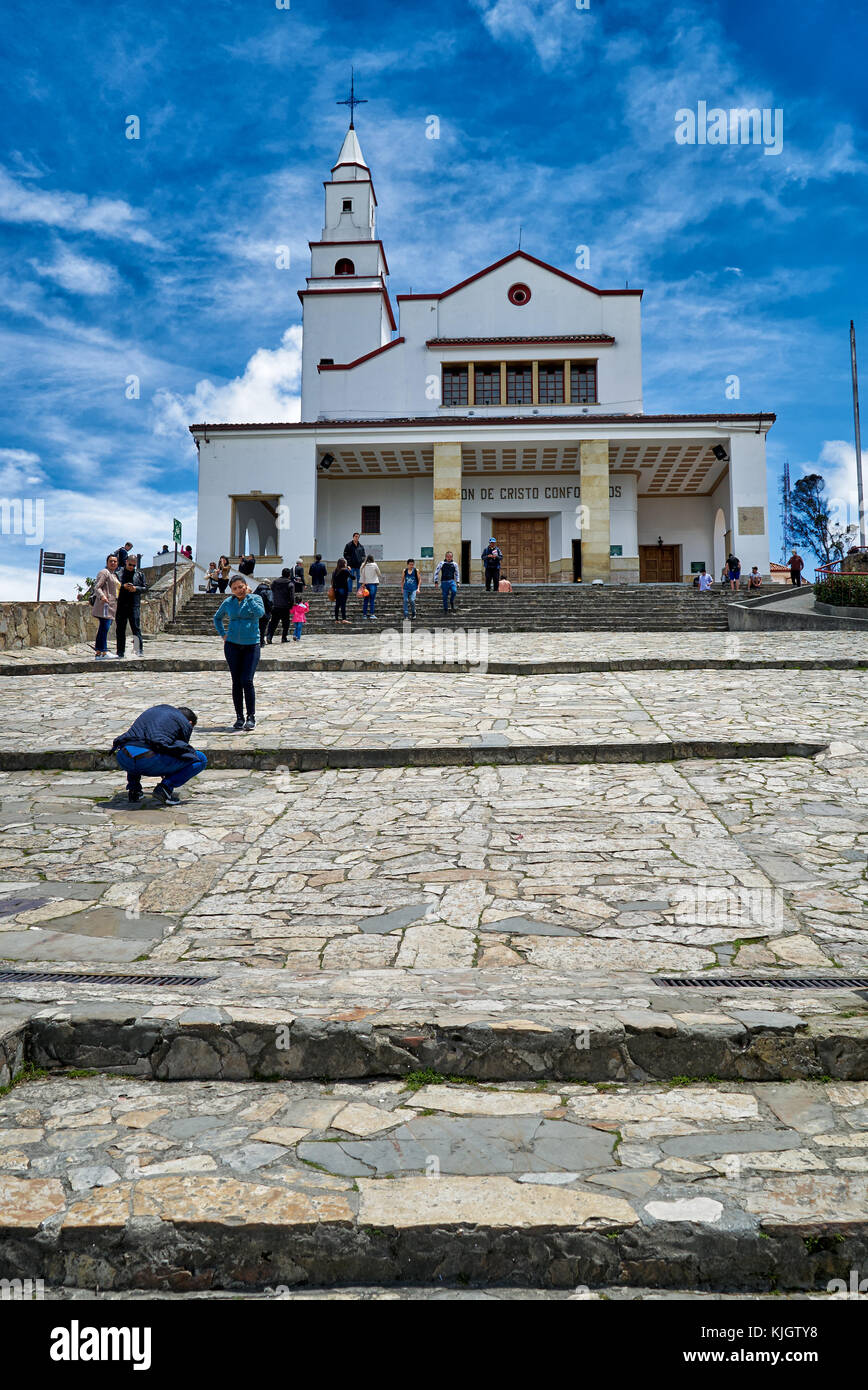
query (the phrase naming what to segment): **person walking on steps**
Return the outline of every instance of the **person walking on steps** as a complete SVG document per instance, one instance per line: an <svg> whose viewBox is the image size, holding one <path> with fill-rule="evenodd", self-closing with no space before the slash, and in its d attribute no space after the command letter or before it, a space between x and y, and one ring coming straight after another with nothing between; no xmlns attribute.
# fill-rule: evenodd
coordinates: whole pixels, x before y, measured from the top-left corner
<svg viewBox="0 0 868 1390"><path fill-rule="evenodd" d="M433 584L440 582L444 614L449 611L454 612L459 580L458 568L454 561L453 551L447 551L443 560L439 562L435 569Z"/></svg>
<svg viewBox="0 0 868 1390"><path fill-rule="evenodd" d="M116 573L118 565L117 555L113 553L107 556L105 566L98 574L94 583L92 607L92 615L98 619L99 625L94 646L97 660L104 660L108 658L107 647L108 632L116 613L119 583Z"/></svg>
<svg viewBox="0 0 868 1390"><path fill-rule="evenodd" d="M116 611L116 649L118 659L125 659L126 629L128 622L135 641L135 654L140 657L143 655L143 645L140 623L140 609L141 597L147 588L142 571L137 566L136 557L130 553L127 558L124 570L116 576L120 582Z"/></svg>
<svg viewBox="0 0 868 1390"><path fill-rule="evenodd" d="M313 562L310 566L308 572L311 582L313 592L323 592L324 590L327 573L327 566L323 563L321 554L317 554Z"/></svg>
<svg viewBox="0 0 868 1390"><path fill-rule="evenodd" d="M293 640L299 642L301 639L309 610L310 605L299 598L294 604L291 611L291 617L294 631Z"/></svg>
<svg viewBox="0 0 868 1390"><path fill-rule="evenodd" d="M791 586L800 587L802 583L802 572L804 568L804 561L794 548L788 562Z"/></svg>
<svg viewBox="0 0 868 1390"><path fill-rule="evenodd" d="M351 579L355 581L357 590L359 586L359 576L360 568L365 559L366 551L360 540L360 533L356 532L344 548L343 557L346 561L350 571Z"/></svg>
<svg viewBox="0 0 868 1390"><path fill-rule="evenodd" d="M378 566L372 555L367 555L361 567L360 572L361 590L368 590L363 595L362 616L368 620L373 620L375 616L376 597L381 578Z"/></svg>
<svg viewBox="0 0 868 1390"><path fill-rule="evenodd" d="M164 805L180 805L177 789L207 767L206 755L190 746L190 738L198 718L191 709L162 704L148 708L137 718L126 732L115 739L111 749L119 766L126 772L128 800L136 804L144 798L141 782L142 776L154 776L160 779L154 791L155 798Z"/></svg>
<svg viewBox="0 0 868 1390"><path fill-rule="evenodd" d="M482 558L484 570L486 591L492 590L497 592L500 576L500 569L503 557L502 552L497 545L496 538L491 537L487 546L483 552Z"/></svg>
<svg viewBox="0 0 868 1390"><path fill-rule="evenodd" d="M415 565L414 559L409 558L402 575L403 616L415 621L416 615L416 604L421 582L419 572Z"/></svg>
<svg viewBox="0 0 868 1390"><path fill-rule="evenodd" d="M348 624L348 620L346 616L347 597L351 587L351 573L346 559L342 557L338 561L332 576L330 595L334 603L334 619L336 623Z"/></svg>
<svg viewBox="0 0 868 1390"><path fill-rule="evenodd" d="M290 611L295 600L295 591L291 569L283 568L280 577L272 581L271 586L272 610L267 629L267 643L271 644L278 625L282 624L282 644L288 641L288 629L290 621Z"/></svg>
<svg viewBox="0 0 868 1390"><path fill-rule="evenodd" d="M251 592L243 575L234 575L230 583L230 596L223 601L214 616L215 631L224 640L224 654L232 676L232 695L236 716L233 729L249 731L255 728L255 701L254 676L260 657L259 623L264 616L264 606L261 597ZM224 633L224 617L228 624Z"/></svg>
<svg viewBox="0 0 868 1390"><path fill-rule="evenodd" d="M741 567L739 558L732 554L727 557L727 577L730 584L730 590L737 593L741 574Z"/></svg>

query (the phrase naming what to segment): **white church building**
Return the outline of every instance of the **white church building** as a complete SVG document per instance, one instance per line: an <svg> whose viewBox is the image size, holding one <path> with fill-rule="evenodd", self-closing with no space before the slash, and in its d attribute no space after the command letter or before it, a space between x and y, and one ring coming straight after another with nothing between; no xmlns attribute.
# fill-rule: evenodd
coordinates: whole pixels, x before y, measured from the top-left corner
<svg viewBox="0 0 868 1390"><path fill-rule="evenodd" d="M769 574L765 439L773 414L644 414L642 396L640 290L596 288L520 250L443 290L397 296L398 321L387 287L388 263L376 227L377 202L372 179L352 123L325 188L324 226L319 240L310 243L312 273L299 293L304 318L300 422L204 423L190 426L199 452L198 561L255 553L258 573L275 576L281 567L320 553L331 566L356 530L387 576L397 575L412 555L426 572L449 549L460 562L464 582L480 579L482 550L493 535L504 552L503 573L520 582L688 582L703 564L718 577L728 552Z"/></svg>

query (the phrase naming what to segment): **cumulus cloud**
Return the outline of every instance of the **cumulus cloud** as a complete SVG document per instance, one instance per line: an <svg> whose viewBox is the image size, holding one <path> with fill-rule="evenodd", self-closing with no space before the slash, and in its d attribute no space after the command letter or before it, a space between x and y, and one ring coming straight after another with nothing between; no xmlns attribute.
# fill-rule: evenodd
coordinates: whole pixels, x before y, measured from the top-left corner
<svg viewBox="0 0 868 1390"><path fill-rule="evenodd" d="M111 265L74 252L69 248L59 244L55 248L54 260L48 264L31 259L29 263L40 276L54 281L64 289L73 293L89 295L104 295L114 292L120 284L119 276Z"/></svg>
<svg viewBox="0 0 868 1390"><path fill-rule="evenodd" d="M496 42L532 46L543 70L551 70L561 59L565 50L574 50L590 32L594 23L588 7L579 7L574 0L472 0L473 6L480 14L487 30Z"/></svg>
<svg viewBox="0 0 868 1390"><path fill-rule="evenodd" d="M856 474L856 453L854 444L841 440L824 441L816 461L803 462L798 465L803 476L816 473L824 477L832 522L836 526L858 525L858 498ZM868 457L863 449L862 466L863 478L868 484Z"/></svg>
<svg viewBox="0 0 868 1390"><path fill-rule="evenodd" d="M160 434L186 434L190 423L250 423L280 421L297 421L300 417L300 392L302 349L302 331L300 325L294 325L284 332L279 348L257 350L249 360L242 375L222 385L216 385L207 378L199 382L191 393L181 394L165 390L156 393L154 400L157 416L155 431Z"/></svg>

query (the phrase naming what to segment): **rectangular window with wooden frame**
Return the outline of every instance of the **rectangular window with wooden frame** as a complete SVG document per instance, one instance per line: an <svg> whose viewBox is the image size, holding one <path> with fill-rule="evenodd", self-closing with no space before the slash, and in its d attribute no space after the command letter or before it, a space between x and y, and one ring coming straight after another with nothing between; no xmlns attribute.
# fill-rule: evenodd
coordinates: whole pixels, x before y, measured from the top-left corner
<svg viewBox="0 0 868 1390"><path fill-rule="evenodd" d="M595 362L573 364L571 368L571 402L580 404L589 403L597 403L597 375Z"/></svg>
<svg viewBox="0 0 868 1390"><path fill-rule="evenodd" d="M475 405L501 405L501 391L500 364L496 364L477 364L475 368Z"/></svg>
<svg viewBox="0 0 868 1390"><path fill-rule="evenodd" d="M507 404L533 404L533 372L531 363L508 363L507 368Z"/></svg>
<svg viewBox="0 0 868 1390"><path fill-rule="evenodd" d="M362 506L361 511L361 534L366 536L380 533L380 506Z"/></svg>
<svg viewBox="0 0 868 1390"><path fill-rule="evenodd" d="M564 371L563 364L539 362L539 404L555 404L564 402Z"/></svg>
<svg viewBox="0 0 868 1390"><path fill-rule="evenodd" d="M468 370L466 365L450 366L442 367L442 405L447 406L468 405Z"/></svg>

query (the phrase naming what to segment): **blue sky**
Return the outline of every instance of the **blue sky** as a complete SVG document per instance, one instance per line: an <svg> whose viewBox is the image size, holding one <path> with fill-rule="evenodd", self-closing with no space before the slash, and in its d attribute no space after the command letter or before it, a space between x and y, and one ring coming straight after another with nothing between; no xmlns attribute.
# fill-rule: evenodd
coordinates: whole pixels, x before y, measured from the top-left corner
<svg viewBox="0 0 868 1390"><path fill-rule="evenodd" d="M301 307L297 298L321 224L322 184L343 140L350 63L356 66L359 136L375 180L393 293L442 289L514 249L521 222L525 250L570 271L580 244L591 248L585 279L604 287L643 286L645 410L650 411L776 410L779 419L768 438L770 496L776 518L778 470L822 471L836 497L856 502L847 326L855 318L868 399L868 305L866 301L866 14L859 4L701 3L660 7L638 0L497 0L449 0L384 7L380 0L290 0L213 0L193 6L150 0L58 6L8 1L0 89L5 145L0 162L0 240L3 290L0 496L43 500L46 547L69 551L71 576L91 575L108 548L130 538L145 553L169 539L173 514L194 540L196 460L185 426L194 419L296 418ZM754 146L678 145L674 112L698 103L782 109L783 149L773 156ZM38 546L0 535L2 597L33 597ZM70 577L45 581L49 597L72 596ZM277 268L275 248L291 247L291 267ZM440 118L440 139L425 138L429 115ZM730 375L740 378L739 400L724 397ZM142 124L138 141L125 138L131 114Z"/></svg>

